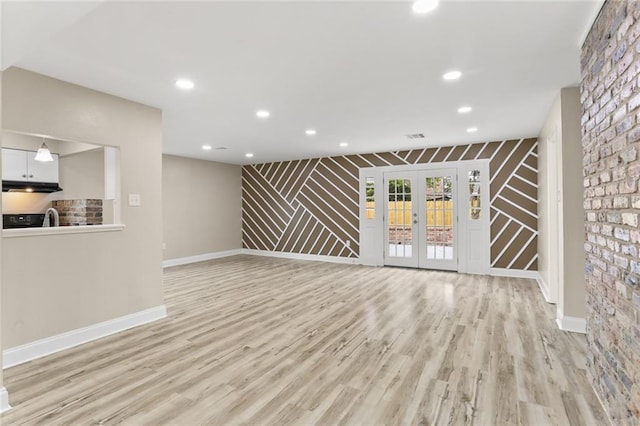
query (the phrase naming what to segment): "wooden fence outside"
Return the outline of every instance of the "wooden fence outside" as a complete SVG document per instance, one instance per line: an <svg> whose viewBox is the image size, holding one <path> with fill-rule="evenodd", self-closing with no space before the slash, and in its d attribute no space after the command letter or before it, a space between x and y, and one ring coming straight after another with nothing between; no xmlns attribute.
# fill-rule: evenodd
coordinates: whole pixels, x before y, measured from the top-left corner
<svg viewBox="0 0 640 426"><path fill-rule="evenodd" d="M427 222L429 226L452 226L453 220L453 200L439 201L435 201L431 200L426 202L427 206ZM388 201L388 211L389 215L388 222L388 226L405 227L412 223L412 201ZM367 202L366 209L368 219L374 218L374 202Z"/></svg>

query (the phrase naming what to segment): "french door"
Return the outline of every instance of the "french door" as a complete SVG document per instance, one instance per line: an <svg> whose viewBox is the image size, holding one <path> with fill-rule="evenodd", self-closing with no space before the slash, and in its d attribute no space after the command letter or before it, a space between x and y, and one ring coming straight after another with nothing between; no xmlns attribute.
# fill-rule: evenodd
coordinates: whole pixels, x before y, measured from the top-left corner
<svg viewBox="0 0 640 426"><path fill-rule="evenodd" d="M384 173L385 203L384 225L385 241L385 265L458 271L456 193L457 169L429 169L431 170L388 172Z"/></svg>

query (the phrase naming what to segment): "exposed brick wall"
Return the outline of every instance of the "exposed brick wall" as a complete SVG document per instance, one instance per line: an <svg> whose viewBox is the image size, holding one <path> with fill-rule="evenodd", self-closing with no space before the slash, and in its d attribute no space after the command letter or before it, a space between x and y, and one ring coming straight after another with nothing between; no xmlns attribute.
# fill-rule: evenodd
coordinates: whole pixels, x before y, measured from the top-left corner
<svg viewBox="0 0 640 426"><path fill-rule="evenodd" d="M582 128L585 199L586 258L588 367L592 381L614 424L640 424L640 258L640 232L638 228L640 161L638 157L640 146L640 2L606 1L583 46L581 61L582 76L581 99L583 107Z"/></svg>
<svg viewBox="0 0 640 426"><path fill-rule="evenodd" d="M101 199L77 199L75 200L58 200L52 202L52 206L59 212L60 226L100 225L103 223L102 216L103 211Z"/></svg>

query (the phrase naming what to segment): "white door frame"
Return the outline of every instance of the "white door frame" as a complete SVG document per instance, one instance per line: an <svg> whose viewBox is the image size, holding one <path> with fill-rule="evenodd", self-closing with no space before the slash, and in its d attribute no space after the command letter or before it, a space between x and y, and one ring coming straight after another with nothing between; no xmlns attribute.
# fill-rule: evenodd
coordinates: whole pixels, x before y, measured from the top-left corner
<svg viewBox="0 0 640 426"><path fill-rule="evenodd" d="M389 220L388 203L383 203L383 208L382 213L384 218L383 223L384 252L383 261L385 265L392 266L413 267L417 268L419 265L419 250L418 243L420 239L419 234L419 228L420 224L418 220L419 212L418 206L415 202L415 198L419 191L418 175L416 171L400 171L395 170L383 173L383 200L389 200L388 184L384 181L388 179L399 180L409 180L411 191L412 211L409 219L411 228L411 243L407 246L406 244L395 246L394 249L402 252L402 256L393 256L389 254L391 247L389 240L389 230L387 224ZM406 256L406 250L411 250L411 257ZM406 219L403 211L403 219ZM396 210L396 221L398 220Z"/></svg>
<svg viewBox="0 0 640 426"><path fill-rule="evenodd" d="M490 274L490 224L490 188L489 159L486 160L478 160L462 161L457 163L458 177L458 213L459 217L458 226L459 235L466 237L458 239L459 267L459 272L479 274ZM472 219L470 213L469 173L473 170L480 171L480 181L478 186L480 197L480 218Z"/></svg>
<svg viewBox="0 0 640 426"><path fill-rule="evenodd" d="M459 259L458 272L484 274L490 274L490 234L489 159L475 160L412 165L391 166L360 168L360 250L359 263L367 265L384 266L385 243L383 215L384 209L384 187L383 176L385 172L394 172L436 169L457 169L459 176L467 176L468 170L479 170L484 177L481 181L481 194L483 226L476 235L476 244L470 244L466 238L458 238L458 253ZM468 192L463 190L464 179L458 178L458 232L460 236L468 234L470 229L468 214L469 196ZM375 214L372 219L367 217L366 204L366 183L367 179L373 180L375 189L375 199L374 206ZM470 255L475 258L474 262L469 262Z"/></svg>
<svg viewBox="0 0 640 426"><path fill-rule="evenodd" d="M421 202L418 206L419 212L418 231L419 237L419 268L459 271L458 222L458 201L457 197L458 191L458 170L453 167L434 167L432 168L418 170L418 191L420 197L427 193L426 180L427 177L443 177L449 175L453 179L452 186L452 197L453 209L452 214L453 218L452 229L452 259L446 259L428 258L428 253L427 234L425 228L427 212L426 209L426 203ZM442 163L443 166L447 166L447 163ZM437 251L435 245L433 251Z"/></svg>

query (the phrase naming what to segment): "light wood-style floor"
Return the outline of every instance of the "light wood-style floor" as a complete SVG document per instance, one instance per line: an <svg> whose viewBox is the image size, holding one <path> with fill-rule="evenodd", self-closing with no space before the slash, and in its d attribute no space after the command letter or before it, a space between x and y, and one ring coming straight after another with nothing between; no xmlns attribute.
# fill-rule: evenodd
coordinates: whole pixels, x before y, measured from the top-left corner
<svg viewBox="0 0 640 426"><path fill-rule="evenodd" d="M358 424L593 425L607 424L606 417L585 376L585 336L559 331L554 323L554 307L545 304L534 281L393 268L380 268L246 256L238 256L164 270L169 318L6 370L4 379L14 409L0 417L1 424L113 424L150 425L309 424L344 425Z"/></svg>

